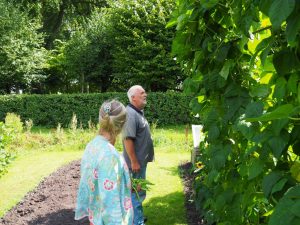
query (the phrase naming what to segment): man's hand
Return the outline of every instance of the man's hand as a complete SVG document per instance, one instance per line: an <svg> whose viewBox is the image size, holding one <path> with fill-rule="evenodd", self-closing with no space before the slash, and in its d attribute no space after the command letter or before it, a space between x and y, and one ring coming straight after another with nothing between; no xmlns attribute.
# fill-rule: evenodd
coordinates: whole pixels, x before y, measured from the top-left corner
<svg viewBox="0 0 300 225"><path fill-rule="evenodd" d="M131 162L131 168L133 173L136 173L140 171L140 165L138 161L135 161Z"/></svg>

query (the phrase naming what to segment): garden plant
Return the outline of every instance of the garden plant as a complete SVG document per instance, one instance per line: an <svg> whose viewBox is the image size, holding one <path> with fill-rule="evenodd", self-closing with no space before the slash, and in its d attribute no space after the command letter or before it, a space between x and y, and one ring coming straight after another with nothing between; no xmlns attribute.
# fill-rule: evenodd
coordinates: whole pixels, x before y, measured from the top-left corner
<svg viewBox="0 0 300 225"><path fill-rule="evenodd" d="M193 114L198 114L204 129L205 138L200 147L202 154L198 160L205 166L199 171L195 181L196 203L207 224L232 225L249 224L290 225L300 224L300 183L299 151L300 125L299 121L300 101L300 2L295 0L259 0L255 1L245 0L179 0L177 8L173 13L173 18L168 25L177 27L176 36L173 42L172 51L190 77L184 81L184 91L195 96L191 104Z"/></svg>

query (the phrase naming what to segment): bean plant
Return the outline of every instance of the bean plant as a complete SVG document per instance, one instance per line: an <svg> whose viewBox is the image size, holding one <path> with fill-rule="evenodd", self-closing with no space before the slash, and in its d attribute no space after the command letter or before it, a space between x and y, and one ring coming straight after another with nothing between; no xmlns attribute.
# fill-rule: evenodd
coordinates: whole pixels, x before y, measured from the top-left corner
<svg viewBox="0 0 300 225"><path fill-rule="evenodd" d="M203 124L205 138L200 147L202 153L197 160L205 165L198 173L195 181L196 203L201 214L208 224L230 225L251 224L289 225L300 224L300 178L299 154L300 144L300 39L300 2L295 0L232 0L179 0L177 9L173 14L173 18L167 26L176 26L177 30L172 49L174 55L189 76L184 83L185 92L194 96L191 102L191 111L199 116L199 123Z"/></svg>

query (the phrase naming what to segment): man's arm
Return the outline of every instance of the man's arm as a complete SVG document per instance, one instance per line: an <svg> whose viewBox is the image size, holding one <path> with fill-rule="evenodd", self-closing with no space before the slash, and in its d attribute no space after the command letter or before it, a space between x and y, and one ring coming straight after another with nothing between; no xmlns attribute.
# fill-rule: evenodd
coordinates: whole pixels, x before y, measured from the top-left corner
<svg viewBox="0 0 300 225"><path fill-rule="evenodd" d="M133 172L138 172L140 169L140 165L136 156L134 145L134 141L132 139L128 138L127 138L123 140L125 141L124 142L125 148L131 162L131 168Z"/></svg>

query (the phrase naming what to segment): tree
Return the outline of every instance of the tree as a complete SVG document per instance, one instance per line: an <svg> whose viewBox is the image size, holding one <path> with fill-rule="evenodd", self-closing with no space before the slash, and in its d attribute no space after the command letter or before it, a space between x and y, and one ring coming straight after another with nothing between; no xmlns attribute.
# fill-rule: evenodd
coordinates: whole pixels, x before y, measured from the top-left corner
<svg viewBox="0 0 300 225"><path fill-rule="evenodd" d="M300 171L299 162L299 131L300 57L300 2L293 0L286 1L278 0L262 0L258 1L242 0L227 1L223 0L197 1L180 0L169 26L176 26L177 32L172 46L173 52L189 76L184 83L185 91L196 96L191 103L193 113L199 114L204 127L205 142L201 145L203 154L200 159L205 165L196 182L197 203L208 224L216 223L223 224L299 224L298 214L300 201L299 178Z"/></svg>
<svg viewBox="0 0 300 225"><path fill-rule="evenodd" d="M166 22L173 6L173 1L158 1L160 2L152 1L140 2L137 4L131 1L117 2L110 2L110 7L95 11L86 21L81 28L73 32L70 38L56 54L58 59L51 62L55 62L51 68L57 71L66 71L62 77L68 77L77 91L85 92L92 91L99 91L104 92L108 90L114 91L127 89L132 84L142 84L147 90L158 91L174 90L178 89L185 76L171 55L171 41L174 30L165 28Z"/></svg>
<svg viewBox="0 0 300 225"><path fill-rule="evenodd" d="M0 87L0 92L5 93L9 93L12 91L17 91L21 89L32 91L31 85L36 82L38 82L45 77L41 72L45 65L45 61L48 53L41 47L43 43L43 36L36 31L41 27L37 21L31 21L25 13L16 8L10 3L4 0L0 0L0 4L1 17L0 24L0 76L1 80Z"/></svg>
<svg viewBox="0 0 300 225"><path fill-rule="evenodd" d="M33 18L40 18L43 24L41 31L42 32L46 33L45 47L48 49L53 49L53 43L55 39L60 39L64 40L68 39L72 31L78 27L95 9L107 6L106 0L48 0L44 1L26 0L13 0L17 5L21 5L25 10L29 10Z"/></svg>
<svg viewBox="0 0 300 225"><path fill-rule="evenodd" d="M110 8L111 18L110 34L113 41L112 49L114 82L121 88L127 87L134 84L142 84L147 90L158 91L165 91L169 89L176 90L185 77L179 66L173 58L171 54L171 43L174 33L174 29L166 29L165 27L174 6L174 0L148 0L144 1L140 0L134 1L129 1L125 0L112 3Z"/></svg>
<svg viewBox="0 0 300 225"><path fill-rule="evenodd" d="M51 81L51 84L55 79L54 78L58 76L65 77L66 81L64 86L66 87L67 83L72 83L72 88L70 86L64 91L99 92L104 92L111 88L112 88L112 71L111 63L112 58L110 52L112 42L107 36L106 27L108 15L103 10L100 12L95 12L86 22L82 28L73 33L69 41L59 44L53 55L53 58L51 62L51 71L48 71L52 74L47 81ZM56 74L61 73L61 76Z"/></svg>

